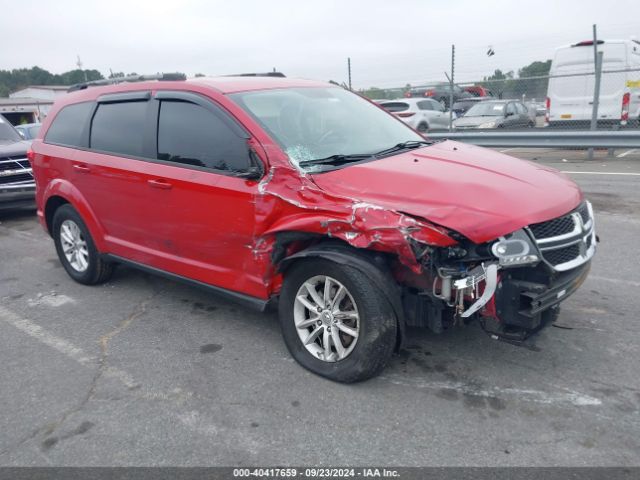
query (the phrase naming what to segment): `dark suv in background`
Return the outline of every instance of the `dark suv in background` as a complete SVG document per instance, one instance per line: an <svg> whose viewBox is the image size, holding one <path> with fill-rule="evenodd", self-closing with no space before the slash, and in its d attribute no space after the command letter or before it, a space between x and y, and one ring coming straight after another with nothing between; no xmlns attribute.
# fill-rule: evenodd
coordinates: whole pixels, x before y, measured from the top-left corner
<svg viewBox="0 0 640 480"><path fill-rule="evenodd" d="M30 165L26 155L31 142L23 140L15 128L0 114L0 210L4 210L25 207L35 207L35 183Z"/></svg>

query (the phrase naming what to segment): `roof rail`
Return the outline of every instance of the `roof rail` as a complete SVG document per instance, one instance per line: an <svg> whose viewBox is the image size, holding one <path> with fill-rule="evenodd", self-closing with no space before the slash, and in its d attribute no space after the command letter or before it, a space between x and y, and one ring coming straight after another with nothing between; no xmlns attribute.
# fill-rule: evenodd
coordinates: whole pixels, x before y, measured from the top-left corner
<svg viewBox="0 0 640 480"><path fill-rule="evenodd" d="M228 75L224 75L224 76L229 77L238 77L236 76L245 77L276 77L283 78L287 77L281 72L274 71L270 72L258 73L244 73Z"/></svg>
<svg viewBox="0 0 640 480"><path fill-rule="evenodd" d="M137 82L153 80L166 81L181 81L186 80L186 76L184 73L166 73L151 75L132 75L85 82L76 84L68 88L67 92L71 92L88 88L94 86L102 86L121 83L124 82Z"/></svg>

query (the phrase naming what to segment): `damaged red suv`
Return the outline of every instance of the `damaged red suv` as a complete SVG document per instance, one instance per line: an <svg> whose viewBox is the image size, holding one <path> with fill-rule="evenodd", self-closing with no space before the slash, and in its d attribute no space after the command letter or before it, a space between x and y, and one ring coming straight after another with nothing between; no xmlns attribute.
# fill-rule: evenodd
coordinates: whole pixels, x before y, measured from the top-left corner
<svg viewBox="0 0 640 480"><path fill-rule="evenodd" d="M106 282L116 264L124 264L199 286L261 310L277 303L285 343L297 362L317 374L345 383L362 380L379 373L405 338L407 326L421 326L439 332L453 325L477 321L491 336L519 342L557 318L559 303L573 293L586 278L596 247L593 210L575 183L553 170L486 149L450 141L429 141L377 106L342 88L318 82L261 76L130 82L104 86L85 85L56 101L29 153L37 183L38 218L53 238L59 258L70 277L83 284Z"/></svg>

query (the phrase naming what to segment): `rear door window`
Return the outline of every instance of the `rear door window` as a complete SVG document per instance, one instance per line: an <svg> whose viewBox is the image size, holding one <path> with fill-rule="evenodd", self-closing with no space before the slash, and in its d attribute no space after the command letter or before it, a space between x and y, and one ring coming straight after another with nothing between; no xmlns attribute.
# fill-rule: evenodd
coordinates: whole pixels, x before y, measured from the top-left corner
<svg viewBox="0 0 640 480"><path fill-rule="evenodd" d="M144 138L148 101L130 101L128 102L106 103L99 104L92 123L90 139L90 147L95 150L124 155L140 157L144 155Z"/></svg>
<svg viewBox="0 0 640 480"><path fill-rule="evenodd" d="M63 107L53 120L46 134L44 141L46 143L74 147L87 147L86 136L84 133L95 105L93 102L83 102Z"/></svg>
<svg viewBox="0 0 640 480"><path fill-rule="evenodd" d="M220 110L217 114L200 105L184 101L172 100L161 100L158 125L157 159L182 164L203 167L222 171L239 172L246 171L250 164L249 148L245 138L239 137L223 119L226 114Z"/></svg>
<svg viewBox="0 0 640 480"><path fill-rule="evenodd" d="M426 100L424 101L417 102L419 109L424 110L434 110L434 107L431 101Z"/></svg>

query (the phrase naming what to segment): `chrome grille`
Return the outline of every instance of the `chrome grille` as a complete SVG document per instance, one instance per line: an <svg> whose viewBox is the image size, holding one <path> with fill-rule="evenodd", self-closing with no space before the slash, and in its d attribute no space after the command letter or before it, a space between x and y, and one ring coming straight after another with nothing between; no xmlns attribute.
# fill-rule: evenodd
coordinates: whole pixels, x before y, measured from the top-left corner
<svg viewBox="0 0 640 480"><path fill-rule="evenodd" d="M595 254L595 233L593 212L590 204L586 201L569 214L548 221L530 225L528 229L535 241L544 261L557 271L565 271L576 267L588 261Z"/></svg>
<svg viewBox="0 0 640 480"><path fill-rule="evenodd" d="M551 250L545 251L544 256L545 260L549 262L551 265L556 266L568 262L577 258L580 254L580 248L576 243L567 247Z"/></svg>
<svg viewBox="0 0 640 480"><path fill-rule="evenodd" d="M533 234L536 239L545 239L569 233L573 231L575 227L574 221L571 216L564 216L566 217L561 217L545 222L530 225L530 228Z"/></svg>
<svg viewBox="0 0 640 480"><path fill-rule="evenodd" d="M28 159L22 155L20 156L8 157L0 158L0 185L5 185L17 183L33 183L33 173Z"/></svg>

